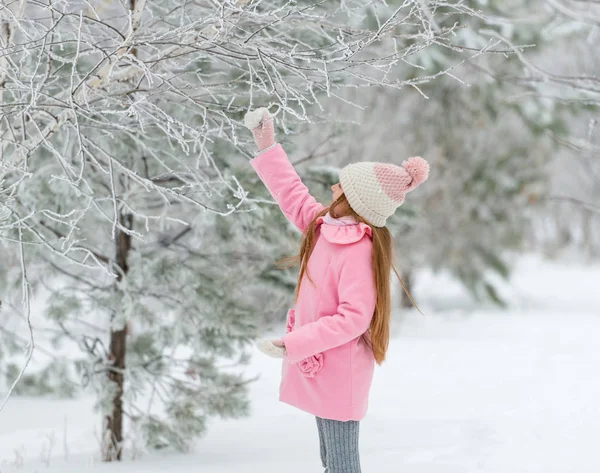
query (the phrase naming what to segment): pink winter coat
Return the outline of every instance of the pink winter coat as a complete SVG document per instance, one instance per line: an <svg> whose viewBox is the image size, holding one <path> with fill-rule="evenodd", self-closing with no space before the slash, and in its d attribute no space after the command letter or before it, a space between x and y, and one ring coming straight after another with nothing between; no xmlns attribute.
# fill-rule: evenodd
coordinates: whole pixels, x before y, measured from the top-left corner
<svg viewBox="0 0 600 473"><path fill-rule="evenodd" d="M283 338L288 353L283 363L279 400L319 417L341 421L361 420L366 414L375 363L372 351L360 338L368 330L374 311L376 299L371 257L372 249L371 228L363 223L341 226L325 224L321 216L317 221L316 243L307 267L314 285L304 275L295 307L289 310L287 318L287 333ZM303 232L318 212L325 208L311 196L292 166L281 146L278 144L249 161L266 186L288 220Z"/></svg>

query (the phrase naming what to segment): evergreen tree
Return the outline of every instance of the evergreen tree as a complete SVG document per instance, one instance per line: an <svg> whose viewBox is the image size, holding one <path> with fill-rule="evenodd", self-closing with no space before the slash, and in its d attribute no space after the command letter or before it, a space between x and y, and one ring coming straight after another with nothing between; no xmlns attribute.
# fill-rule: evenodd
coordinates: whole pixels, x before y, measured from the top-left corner
<svg viewBox="0 0 600 473"><path fill-rule="evenodd" d="M398 163L412 155L421 155L432 163L432 179L403 205L389 223L396 240L398 266L408 287L414 282L413 269L419 267L450 270L477 297L503 304L494 280L508 277L512 261L511 252L523 250L524 235L548 190L547 167L555 145L552 135L565 132L564 120L575 108L528 93L525 82L516 79L522 75L523 67L519 54L541 55L553 47L551 39L541 36L545 18L534 15L541 4L518 0L511 2L461 2L463 12L449 12L444 4L428 15L441 15L434 28L440 35L435 45L422 49L413 44L415 52L404 65L394 70L394 78L406 85L400 89L373 90L369 93L351 91L346 96L349 102L361 104L362 109L339 105L332 114L343 117L348 133L331 148L337 148L335 162L340 166L355 160L378 160ZM313 142L341 125L337 124L314 131ZM364 21L376 24L378 15L384 14L380 7ZM433 80L425 80L441 70L449 71ZM388 8L392 9L401 2L390 2ZM403 305L411 305L403 295Z"/></svg>
<svg viewBox="0 0 600 473"><path fill-rule="evenodd" d="M95 388L103 421L103 458L120 460L126 436L124 421L128 418L132 440L156 448L169 445L184 448L205 429L208 416L239 416L248 410L242 366L259 320L280 308L283 294L295 284L288 274L273 272L271 261L290 250L279 242L289 230L274 208L264 209L262 221L248 214L258 203L247 194L260 186L248 167L250 133L240 128L245 111L262 104L275 110L282 133L290 130L297 121L309 121L324 97L341 98L343 87L400 86L387 75L408 47L384 39L411 35L424 48L439 36L430 25L417 22L429 2L399 7L371 28L361 24L365 6L361 1L311 2L250 1L198 2L130 0L128 4L103 0L31 3L22 0L2 9L1 147L0 235L17 264L15 272L3 268L3 306L18 308L20 296L8 289L22 286L25 304L22 319L30 322L30 288L49 293L44 322L57 331L56 345L75 344L83 353L75 365L85 385ZM5 365L11 386L15 377L25 382L18 389L52 390L58 377L72 376L72 369L54 361L56 368L37 371L36 379Z"/></svg>

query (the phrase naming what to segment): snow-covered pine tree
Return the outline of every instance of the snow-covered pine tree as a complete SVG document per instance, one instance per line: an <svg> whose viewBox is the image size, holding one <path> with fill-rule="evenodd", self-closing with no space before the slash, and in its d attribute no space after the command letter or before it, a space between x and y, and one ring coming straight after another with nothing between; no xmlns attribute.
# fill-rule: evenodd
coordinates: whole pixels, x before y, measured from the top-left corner
<svg viewBox="0 0 600 473"><path fill-rule="evenodd" d="M411 56L410 63L393 71L399 81L412 81L414 86L401 89L374 90L369 93L348 93L348 101L364 105L364 111L342 106L334 113L359 126L349 125L353 140L339 140L337 158L339 165L356 160L381 160L399 163L407 157L418 153L432 162L432 180L409 198L389 222L398 243L397 260L405 280L410 286L412 267L427 267L450 270L478 297L501 303L494 281L509 274L511 263L510 250L521 250L525 232L548 188L547 169L554 145L551 135L563 132L570 107L527 92L519 78L523 72L523 62L503 38L516 47L519 54L539 55L552 50L552 38L541 35L547 19L536 14L543 3L519 1L504 2L491 0L484 2L460 2L463 8L476 14L441 15L434 27L440 34L460 24L454 34ZM422 84L419 79L449 68L451 73ZM376 17L386 11L381 6L366 19L375 24ZM321 128L311 140L317 141L331 129ZM428 12L432 15L444 12L444 6ZM392 9L401 2L388 2L388 8ZM410 305L407 298L403 296L403 305Z"/></svg>
<svg viewBox="0 0 600 473"><path fill-rule="evenodd" d="M533 57L552 49L552 39L541 34L547 22L539 14L542 2L506 1L467 2L470 6L481 10L482 17L468 17L469 27L457 34L456 45L467 51L479 50L484 44L501 53L490 54L466 65L456 76L469 87L448 77L442 78L435 88L425 86L423 90L430 100L412 108L411 119L406 128L412 131L412 145L432 157L439 176L424 191L423 207L416 210L428 216L413 227L406 226L400 237L412 248L423 248L423 252L415 251L419 258L401 252L403 260L439 269L447 269L457 276L476 297L490 299L498 304L504 302L496 290L495 279L508 277L513 259L510 252L521 251L525 235L548 190L548 167L554 146L551 135L564 132L568 108L527 93L516 78L522 76L523 68L519 56L498 37L507 38L520 54ZM424 68L446 60L433 48L422 53Z"/></svg>
<svg viewBox="0 0 600 473"><path fill-rule="evenodd" d="M2 9L2 75L0 235L18 262L17 271L4 271L7 281L1 297L17 308L19 297L6 289L20 284L26 297L31 286L48 297L47 318L38 322L60 329L54 342L79 346L82 356L76 363L85 384L96 388L104 422L103 455L106 460L120 459L125 441L124 420L145 446L186 448L193 437L203 432L209 415L238 416L246 412L245 379L238 368L257 321L257 310L280 293L263 282L274 280L268 266L257 260L257 252L282 253L275 234L283 230L269 220L258 223L245 214L255 206L242 184L257 183L240 171L251 154L245 145L251 136L239 125L245 111L259 105L271 106L284 133L294 121L309 120L323 97L340 98L344 87L403 86L388 73L418 49L435 43L440 36L426 20L429 1L400 5L370 28L361 24L364 2L251 1L197 2L131 0L127 2L96 1L32 2L20 0ZM463 7L445 3L445 12ZM279 277L281 288L290 282Z"/></svg>
<svg viewBox="0 0 600 473"><path fill-rule="evenodd" d="M592 1L570 2L555 0L545 0L544 5L549 21L543 35L562 39L554 48L532 61L522 60L527 75L523 80L529 93L553 102L576 108L580 112L567 122L568 135L555 135L556 150L551 171L552 183L549 199L545 211L539 215L534 234L535 243L542 244L548 254L554 256L563 249L574 250L587 259L599 259L600 253L600 160L600 52L597 46L600 39L600 4Z"/></svg>

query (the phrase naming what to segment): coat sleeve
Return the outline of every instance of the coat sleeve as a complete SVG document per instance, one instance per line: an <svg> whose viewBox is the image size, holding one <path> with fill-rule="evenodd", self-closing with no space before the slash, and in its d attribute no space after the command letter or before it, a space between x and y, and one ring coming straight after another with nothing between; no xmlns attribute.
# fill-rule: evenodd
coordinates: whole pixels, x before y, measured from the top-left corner
<svg viewBox="0 0 600 473"><path fill-rule="evenodd" d="M319 203L312 197L289 161L287 156L280 144L277 144L273 147L268 149L250 161L251 165L265 185L287 219L303 233L316 214L325 207Z"/></svg>
<svg viewBox="0 0 600 473"><path fill-rule="evenodd" d="M296 328L283 337L288 359L291 363L295 363L303 359L347 343L363 335L369 328L374 312L376 301L376 292L373 275L371 258L372 244L369 238L368 242L362 241L345 253L339 274L338 295L339 303L335 314L322 316L315 321Z"/></svg>

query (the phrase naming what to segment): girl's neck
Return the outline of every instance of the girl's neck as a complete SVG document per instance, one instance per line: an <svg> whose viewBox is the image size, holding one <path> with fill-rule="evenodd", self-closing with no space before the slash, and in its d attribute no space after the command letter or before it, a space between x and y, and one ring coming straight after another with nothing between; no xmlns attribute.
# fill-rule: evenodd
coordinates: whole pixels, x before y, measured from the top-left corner
<svg viewBox="0 0 600 473"><path fill-rule="evenodd" d="M350 225L354 225L359 223L350 216L344 216L337 218L332 217L328 211L324 217L324 223L331 225L339 226Z"/></svg>

